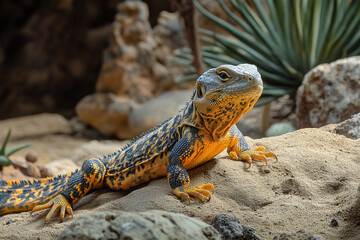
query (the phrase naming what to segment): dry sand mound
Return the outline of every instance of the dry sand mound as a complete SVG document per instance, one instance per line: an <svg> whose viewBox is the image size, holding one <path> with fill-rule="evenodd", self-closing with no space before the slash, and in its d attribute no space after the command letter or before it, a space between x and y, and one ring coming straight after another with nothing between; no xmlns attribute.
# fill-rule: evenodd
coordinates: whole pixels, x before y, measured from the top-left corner
<svg viewBox="0 0 360 240"><path fill-rule="evenodd" d="M321 235L328 239L360 239L360 219L358 194L357 190L360 183L360 139L352 140L339 135L318 129L305 129L277 137L267 138L257 140L247 139L251 147L263 146L277 154L280 162L269 162L270 173L266 173L263 162L255 162L249 170L246 163L231 160L223 153L209 163L190 171L192 184L212 183L215 187L215 192L211 200L205 204L196 200L192 201L190 205L186 205L171 194L166 178L162 178L128 192L114 192L107 190L99 190L87 196L76 205L74 210L75 218L94 212L108 210L141 211L151 209L174 211L198 218L210 223L216 214L226 212L237 215L242 223L253 227L260 236L265 239L271 239L277 234L285 232L295 232L301 229ZM10 214L0 217L0 239L54 239L74 220L67 216L64 223L59 223L59 218L55 218L47 224L43 224L45 212L37 213L32 216L26 213ZM331 225L332 218L339 222L337 227Z"/></svg>

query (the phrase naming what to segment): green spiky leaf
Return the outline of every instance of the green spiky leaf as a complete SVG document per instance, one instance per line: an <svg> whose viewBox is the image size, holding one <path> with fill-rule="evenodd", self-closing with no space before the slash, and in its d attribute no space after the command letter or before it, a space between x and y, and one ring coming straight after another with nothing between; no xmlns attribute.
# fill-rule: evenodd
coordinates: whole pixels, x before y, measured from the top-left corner
<svg viewBox="0 0 360 240"><path fill-rule="evenodd" d="M7 166L12 165L12 163L10 159L3 155L0 155L0 166Z"/></svg>
<svg viewBox="0 0 360 240"><path fill-rule="evenodd" d="M9 156L14 153L20 150L31 146L31 144L24 144L17 146L5 152L5 155L8 156Z"/></svg>
<svg viewBox="0 0 360 240"><path fill-rule="evenodd" d="M14 147L11 149L7 151L6 148L8 142L10 138L11 132L11 130L9 130L6 137L4 142L0 150L0 171L2 168L2 166L8 166L12 164L13 164L9 158L7 157L14 153L18 151L27 147L31 146L31 144L24 144Z"/></svg>
<svg viewBox="0 0 360 240"><path fill-rule="evenodd" d="M200 13L225 30L227 34L219 33L206 29L200 29L201 39L204 44L202 48L203 60L207 68L212 68L222 64L229 64L251 63L256 65L264 80L264 93L262 98L275 99L285 94L295 95L297 89L301 84L305 74L317 65L334 61L341 58L360 54L360 32L357 28L360 24L360 1L352 0L253 0L251 7L246 0L217 0L220 7L229 18L218 17L211 13L197 0L192 1ZM186 50L186 65L190 66L189 49ZM190 74L196 72L192 70Z"/></svg>
<svg viewBox="0 0 360 240"><path fill-rule="evenodd" d="M0 155L5 155L5 149L11 134L11 130L9 130L6 137L4 142L0 150Z"/></svg>

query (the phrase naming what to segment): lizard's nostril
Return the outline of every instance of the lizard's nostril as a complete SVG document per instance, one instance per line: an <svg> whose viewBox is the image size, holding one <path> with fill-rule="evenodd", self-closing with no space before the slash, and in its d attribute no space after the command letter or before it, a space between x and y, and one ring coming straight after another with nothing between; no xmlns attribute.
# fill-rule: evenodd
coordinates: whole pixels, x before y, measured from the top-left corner
<svg viewBox="0 0 360 240"><path fill-rule="evenodd" d="M197 96L198 98L202 98L204 94L204 90L202 85L198 85L197 90Z"/></svg>

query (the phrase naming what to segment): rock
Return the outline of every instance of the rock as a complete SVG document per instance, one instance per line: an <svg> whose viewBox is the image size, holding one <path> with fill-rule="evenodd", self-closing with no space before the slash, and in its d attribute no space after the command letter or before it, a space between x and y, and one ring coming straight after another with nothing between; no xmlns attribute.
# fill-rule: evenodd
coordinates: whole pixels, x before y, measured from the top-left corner
<svg viewBox="0 0 360 240"><path fill-rule="evenodd" d="M94 140L89 142L88 142L77 148L73 151L69 157L71 156L72 159L76 162L78 166L81 166L83 162L87 159L96 157L94 158L105 156L119 150L129 143L129 141L100 141Z"/></svg>
<svg viewBox="0 0 360 240"><path fill-rule="evenodd" d="M266 137L278 136L289 132L292 132L296 130L294 126L290 123L286 122L278 122L280 123L275 123L270 126L267 130L266 133Z"/></svg>
<svg viewBox="0 0 360 240"><path fill-rule="evenodd" d="M9 157L12 162L13 166L18 169L25 175L31 177L40 178L41 176L40 170L38 166L35 163L27 161L22 157L14 155L9 156Z"/></svg>
<svg viewBox="0 0 360 240"><path fill-rule="evenodd" d="M126 1L119 4L117 8L118 12L115 18L113 33L113 40L104 54L104 62L97 81L96 90L100 92L111 92L117 95L131 99L136 102L143 102L151 98L154 93L154 83L151 74L152 65L155 60L155 56L153 50L155 43L152 34L152 30L148 18L149 14L147 4L140 1Z"/></svg>
<svg viewBox="0 0 360 240"><path fill-rule="evenodd" d="M140 1L124 1L118 5L118 12L115 18L112 37L109 48L105 50L103 58L103 63L96 86L96 90L100 92L112 92L119 96L128 98L138 103L143 102L167 90L174 88L175 84L175 79L181 71L180 65L175 62L173 51L184 46L185 42L183 27L177 13L172 13L162 12L159 17L158 24L152 29L148 20L149 11L147 5Z"/></svg>
<svg viewBox="0 0 360 240"><path fill-rule="evenodd" d="M188 217L181 214L162 211L151 211L134 213L117 211L106 211L84 216L74 222L66 229L62 232L58 239L91 239L95 240L100 239L141 240L158 239L212 239L210 240L220 239L219 234L213 227L197 219Z"/></svg>
<svg viewBox="0 0 360 240"><path fill-rule="evenodd" d="M132 138L134 134L131 129L129 129L128 115L136 105L131 100L119 98L113 93L95 93L84 98L77 104L76 109L77 114L80 119L84 122L99 130L103 134L107 136L115 135L120 138L124 139L128 138Z"/></svg>
<svg viewBox="0 0 360 240"><path fill-rule="evenodd" d="M33 151L31 151L27 153L25 157L26 161L29 162L35 163L37 160L38 156L37 152Z"/></svg>
<svg viewBox="0 0 360 240"><path fill-rule="evenodd" d="M158 83L159 87L156 89L158 93L163 91L172 89L176 88L175 83L178 83L183 69L183 66L176 61L174 53L176 49L180 49L186 46L186 41L184 28L182 20L181 20L178 12L172 13L162 11L158 19L158 23L153 29L153 35L156 43L155 54L157 61L152 68L154 76Z"/></svg>
<svg viewBox="0 0 360 240"><path fill-rule="evenodd" d="M216 215L214 219L214 226L219 232L223 240L259 240L260 238L256 233L254 229L245 225L241 224L241 223L238 217L232 214L221 213L221 214Z"/></svg>
<svg viewBox="0 0 360 240"><path fill-rule="evenodd" d="M115 135L121 139L129 139L136 137L141 133L147 131L173 116L183 107L190 98L192 91L178 90L161 95L141 105L137 105L130 100L122 99L111 93L98 93L88 96L81 100L76 107L76 111L80 119L84 122L99 130L103 134L109 136Z"/></svg>
<svg viewBox="0 0 360 240"><path fill-rule="evenodd" d="M304 239L311 240L327 240L323 236L318 234L314 234L303 229L300 230L294 233L292 232L287 232L275 235L273 239L274 240L300 240Z"/></svg>
<svg viewBox="0 0 360 240"><path fill-rule="evenodd" d="M147 131L155 127L167 119L173 116L184 107L191 97L192 91L180 90L165 93L139 106L132 111L129 116L129 120L130 126L137 135Z"/></svg>
<svg viewBox="0 0 360 240"><path fill-rule="evenodd" d="M353 115L351 118L345 121L338 124L338 125L331 131L337 134L339 134L352 139L359 139L360 137L360 113Z"/></svg>
<svg viewBox="0 0 360 240"><path fill-rule="evenodd" d="M339 223L337 219L334 218L330 220L332 221L330 222L331 224L331 226L336 227L340 224Z"/></svg>
<svg viewBox="0 0 360 240"><path fill-rule="evenodd" d="M51 162L47 164L42 168L40 172L42 177L54 177L59 175L66 174L70 172L72 172L79 168L72 160L68 159L59 159L61 160L56 160Z"/></svg>
<svg viewBox="0 0 360 240"><path fill-rule="evenodd" d="M177 89L176 79L180 74L182 68L175 60L173 52L176 48L183 47L185 43L183 29L177 14L162 12L159 18L159 24L152 29L148 20L149 12L147 5L141 1L124 1L117 6L117 13L113 25L110 46L104 51L102 67L96 85L96 93L81 100L77 107L77 114L81 120L97 129L106 136L115 135L119 138L123 139L136 137L141 132L155 126L153 122L142 124L139 129L136 124L129 127L128 116L135 104L141 104L157 96L165 91ZM160 117L161 121L165 119Z"/></svg>
<svg viewBox="0 0 360 240"><path fill-rule="evenodd" d="M44 135L55 134L72 134L72 129L69 121L62 116L58 114L43 113L43 114L33 115L29 116L14 118L8 120L4 120L0 121L0 137L4 136L5 137L9 129L11 129L11 140L13 140L40 136Z"/></svg>
<svg viewBox="0 0 360 240"><path fill-rule="evenodd" d="M297 118L298 128L313 127L319 127L327 124L340 122L350 118L352 114L360 113L360 56L341 59L329 64L322 64L318 66L305 75L302 85L298 90L297 97Z"/></svg>

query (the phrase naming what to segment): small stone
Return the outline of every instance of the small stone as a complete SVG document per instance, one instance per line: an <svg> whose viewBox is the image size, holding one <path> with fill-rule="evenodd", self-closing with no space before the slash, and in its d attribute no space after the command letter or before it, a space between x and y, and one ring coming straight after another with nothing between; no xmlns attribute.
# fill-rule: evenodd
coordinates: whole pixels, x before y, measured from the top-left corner
<svg viewBox="0 0 360 240"><path fill-rule="evenodd" d="M331 226L336 227L338 226L338 219L337 221L334 217L331 221Z"/></svg>
<svg viewBox="0 0 360 240"><path fill-rule="evenodd" d="M9 225L13 223L13 220L8 220L6 223L6 225Z"/></svg>
<svg viewBox="0 0 360 240"><path fill-rule="evenodd" d="M325 240L325 239L322 235L316 234L315 234L311 236L307 239L312 240Z"/></svg>
<svg viewBox="0 0 360 240"><path fill-rule="evenodd" d="M26 161L34 163L37 161L38 156L36 152L35 151L31 151L27 153L25 157Z"/></svg>
<svg viewBox="0 0 360 240"><path fill-rule="evenodd" d="M214 226L219 232L223 240L237 240L248 239L257 240L261 238L258 236L253 228L245 225L241 223L238 217L232 214L223 213L217 214L214 219Z"/></svg>

